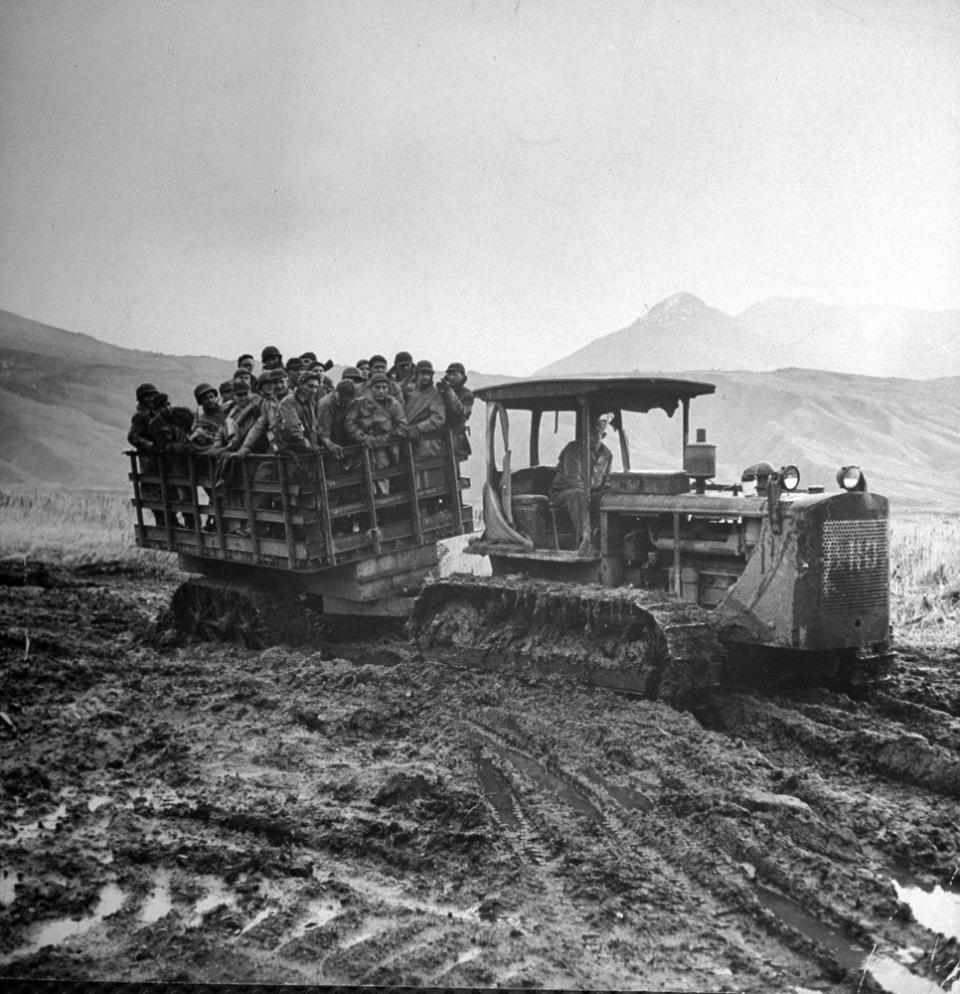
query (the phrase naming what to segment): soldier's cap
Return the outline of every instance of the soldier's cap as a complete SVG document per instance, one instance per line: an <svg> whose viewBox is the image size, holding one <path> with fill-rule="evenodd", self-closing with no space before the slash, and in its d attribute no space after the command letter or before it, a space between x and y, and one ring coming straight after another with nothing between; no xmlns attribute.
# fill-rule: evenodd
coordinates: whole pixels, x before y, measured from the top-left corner
<svg viewBox="0 0 960 994"><path fill-rule="evenodd" d="M304 364L303 360L299 357L291 357L286 364L287 369L299 368L303 368Z"/></svg>
<svg viewBox="0 0 960 994"><path fill-rule="evenodd" d="M136 399L141 402L151 395L155 395L159 392L156 386L150 383L141 383L136 389Z"/></svg>
<svg viewBox="0 0 960 994"><path fill-rule="evenodd" d="M466 371L463 363L457 362L453 362L448 365L446 371L447 373L454 372L458 372L466 378Z"/></svg>
<svg viewBox="0 0 960 994"><path fill-rule="evenodd" d="M232 381L233 394L250 392L250 385L246 379L238 377Z"/></svg>
<svg viewBox="0 0 960 994"><path fill-rule="evenodd" d="M434 373L434 368L430 360L423 359L417 362L415 370L417 374L425 372Z"/></svg>
<svg viewBox="0 0 960 994"><path fill-rule="evenodd" d="M262 361L265 361L270 358L281 357L282 355L276 347L268 346L262 350L261 357Z"/></svg>
<svg viewBox="0 0 960 994"><path fill-rule="evenodd" d="M283 371L279 369L275 369L273 370L269 370L261 374L258 381L258 385L262 386L269 382L280 381L286 378Z"/></svg>
<svg viewBox="0 0 960 994"><path fill-rule="evenodd" d="M319 383L321 379L320 373L316 370L311 369L305 371L298 376L297 384L300 385L309 380L314 380Z"/></svg>
<svg viewBox="0 0 960 994"><path fill-rule="evenodd" d="M158 391L151 402L151 407L154 409L158 409L168 404L169 402L169 395Z"/></svg>
<svg viewBox="0 0 960 994"><path fill-rule="evenodd" d="M221 395L225 392L232 392L234 388L233 378L222 382L219 387L219 391Z"/></svg>
<svg viewBox="0 0 960 994"><path fill-rule="evenodd" d="M371 366L378 363L382 364L385 366L387 365L387 361L385 357L379 354L375 354L370 358L369 362Z"/></svg>
<svg viewBox="0 0 960 994"><path fill-rule="evenodd" d="M365 366L370 367L370 359L361 359L356 362L356 368L361 369Z"/></svg>
<svg viewBox="0 0 960 994"><path fill-rule="evenodd" d="M233 377L235 379L243 377L247 378L253 378L253 375L250 370L249 370L244 367L238 367L236 371L234 372Z"/></svg>
<svg viewBox="0 0 960 994"><path fill-rule="evenodd" d="M394 362L394 365L398 365L402 363L412 363L413 359L410 353L405 351L401 351L396 354Z"/></svg>
<svg viewBox="0 0 960 994"><path fill-rule="evenodd" d="M195 388L194 393L195 398L199 404L202 397L209 392L218 393L217 389L209 383L201 383Z"/></svg>
<svg viewBox="0 0 960 994"><path fill-rule="evenodd" d="M317 361L317 354L311 351L308 351L301 354L300 358L305 364L315 362Z"/></svg>
<svg viewBox="0 0 960 994"><path fill-rule="evenodd" d="M362 381L363 379L362 375L357 367L351 366L346 366L341 373L341 380Z"/></svg>
<svg viewBox="0 0 960 994"><path fill-rule="evenodd" d="M386 374L379 372L371 376L367 383L371 386L381 382L389 385L390 381Z"/></svg>
<svg viewBox="0 0 960 994"><path fill-rule="evenodd" d="M250 354L244 354L239 356L237 361L239 367L244 361L249 359L252 362L255 358Z"/></svg>

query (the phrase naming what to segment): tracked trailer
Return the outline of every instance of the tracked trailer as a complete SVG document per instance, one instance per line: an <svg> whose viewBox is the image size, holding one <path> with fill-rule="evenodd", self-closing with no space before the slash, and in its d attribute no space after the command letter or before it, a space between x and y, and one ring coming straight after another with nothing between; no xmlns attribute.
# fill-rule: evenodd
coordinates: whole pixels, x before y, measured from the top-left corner
<svg viewBox="0 0 960 994"><path fill-rule="evenodd" d="M889 659L888 500L869 491L859 467L841 467L832 493L819 485L800 490L798 469L755 462L732 484L716 483L716 453L701 430L690 440L690 405L695 398L714 393L713 384L633 375L525 380L477 390L475 396L486 403L486 476L483 486L483 532L468 543L468 552L490 558L492 578L456 577L427 585L417 600L410 628L425 657L469 662L482 668L558 673L645 696L688 701L715 684L745 680L851 680L878 671ZM635 468L636 455L667 461L669 431L679 410L680 460L676 468ZM561 454L568 478L557 488L556 438L564 435L573 441ZM608 426L616 433L619 466L601 441ZM571 488L569 465L579 456L579 482ZM524 434L527 445L517 458L513 447ZM656 413L661 423L650 430L644 424Z"/></svg>
<svg viewBox="0 0 960 994"><path fill-rule="evenodd" d="M437 541L472 530L472 510L461 498L470 482L460 476L449 431L424 436L442 441L438 455L418 456L407 439L396 440L389 465L379 466L365 446L346 447L340 459L328 453L251 455L231 462L189 452L150 454L128 451L138 547L175 552L184 571L197 574L175 590L171 605L171 625L185 637L237 642L257 648L275 642L298 642L315 638L317 625L332 618L407 618L425 577L438 566Z"/></svg>

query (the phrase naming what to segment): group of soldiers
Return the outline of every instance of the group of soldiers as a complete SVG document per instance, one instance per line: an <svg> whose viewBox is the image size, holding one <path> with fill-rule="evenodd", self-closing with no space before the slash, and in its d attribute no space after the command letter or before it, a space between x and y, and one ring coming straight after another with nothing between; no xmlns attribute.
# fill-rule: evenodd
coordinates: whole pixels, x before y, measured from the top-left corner
<svg viewBox="0 0 960 994"><path fill-rule="evenodd" d="M443 444L437 430L445 428L452 433L455 457L459 462L470 456L469 421L474 402L463 363L452 362L438 382L430 360L413 361L410 352L400 351L389 369L385 356L376 355L344 368L337 384L327 375L334 362L320 362L312 351L284 362L281 352L273 346L263 349L261 373L255 376L253 355L240 355L234 376L217 387L205 382L195 388L196 409L173 406L168 396L151 383L141 383L136 390L137 405L127 439L140 455L144 473L156 473L159 458L181 462L188 452L216 458L219 474L248 454L287 454L328 453L341 462L349 459L349 447L362 445L369 449L374 468L382 469L399 460L399 440L408 439L416 459L440 454ZM274 460L259 461L254 473L254 480L273 480ZM385 493L387 480L380 480L377 486ZM190 528L194 522L185 514L183 523Z"/></svg>

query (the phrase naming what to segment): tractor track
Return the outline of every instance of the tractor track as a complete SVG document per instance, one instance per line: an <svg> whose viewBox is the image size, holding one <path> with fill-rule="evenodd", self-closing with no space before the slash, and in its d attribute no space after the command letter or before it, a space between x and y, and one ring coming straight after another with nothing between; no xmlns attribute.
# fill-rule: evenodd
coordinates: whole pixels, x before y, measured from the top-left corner
<svg viewBox="0 0 960 994"><path fill-rule="evenodd" d="M897 994L904 975L932 985L946 980L958 962L958 939L912 918L902 888L947 888L960 859L960 805L956 788L960 690L954 653L907 649L887 683L854 699L832 692L716 692L695 714L533 673L515 677L426 662L402 639L351 633L349 641L257 649L164 643L153 623L173 584L147 577L18 567L0 593L2 831L0 838L0 971L15 977L407 985L587 987L855 991L879 980ZM863 967L873 947L877 976L864 978ZM52 945L36 945L57 926L62 930Z"/></svg>

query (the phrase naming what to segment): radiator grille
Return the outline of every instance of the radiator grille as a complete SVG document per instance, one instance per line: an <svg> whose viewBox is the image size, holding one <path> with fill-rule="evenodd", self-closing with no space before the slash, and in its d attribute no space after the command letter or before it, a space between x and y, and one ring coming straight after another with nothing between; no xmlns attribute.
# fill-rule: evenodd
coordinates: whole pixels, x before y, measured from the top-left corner
<svg viewBox="0 0 960 994"><path fill-rule="evenodd" d="M824 523L822 554L823 578L823 609L828 611L845 610L886 610L889 596L889 568L886 519L858 520L860 519L829 521Z"/></svg>

